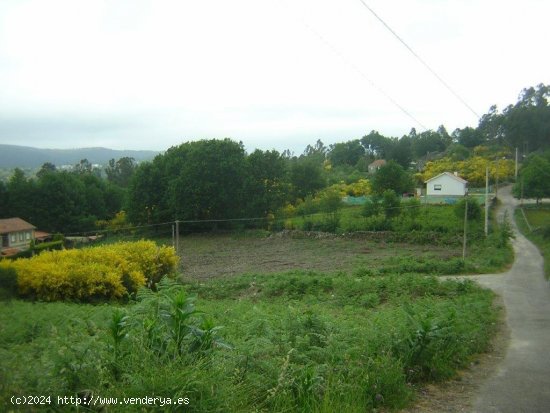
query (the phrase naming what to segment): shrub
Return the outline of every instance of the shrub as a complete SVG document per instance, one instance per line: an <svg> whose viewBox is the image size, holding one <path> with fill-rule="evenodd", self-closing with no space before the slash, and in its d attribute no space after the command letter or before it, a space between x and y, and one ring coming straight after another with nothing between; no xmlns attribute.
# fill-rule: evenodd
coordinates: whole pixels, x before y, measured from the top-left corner
<svg viewBox="0 0 550 413"><path fill-rule="evenodd" d="M4 299L11 298L15 296L17 292L17 275L15 270L8 265L8 260L4 261L0 261L0 299Z"/></svg>
<svg viewBox="0 0 550 413"><path fill-rule="evenodd" d="M47 250L61 250L63 247L63 241L61 240L57 240L59 241L46 242L35 245L32 249L35 252L39 252Z"/></svg>
<svg viewBox="0 0 550 413"><path fill-rule="evenodd" d="M177 260L174 250L168 247L158 247L152 240L120 243L104 246L75 250L45 252L30 259L22 259L11 262L6 266L16 271L20 294L47 301L63 300L94 301L100 299L119 299L128 294L135 293L139 287L146 285L152 287L166 274L173 273Z"/></svg>
<svg viewBox="0 0 550 413"><path fill-rule="evenodd" d="M480 219L482 215L481 208L478 203L473 200L469 200L468 204L467 202L468 208L467 214L468 216L468 220L476 220ZM454 209L455 215L460 219L464 219L464 216L466 200L462 199L454 205Z"/></svg>

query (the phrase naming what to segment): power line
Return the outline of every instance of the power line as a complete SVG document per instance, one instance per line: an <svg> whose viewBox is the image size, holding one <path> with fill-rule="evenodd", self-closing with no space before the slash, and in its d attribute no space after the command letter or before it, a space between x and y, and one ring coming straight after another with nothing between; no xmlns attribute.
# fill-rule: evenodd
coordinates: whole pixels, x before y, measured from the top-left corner
<svg viewBox="0 0 550 413"><path fill-rule="evenodd" d="M390 95L383 89L380 87L371 79L355 64L351 61L341 52L332 44L326 40L323 36L307 23L304 19L300 19L302 24L315 35L342 60L351 67L362 77L375 89L384 96L394 105L402 112L411 119L419 126L425 130L429 129L423 124L414 116L407 110L401 105Z"/></svg>
<svg viewBox="0 0 550 413"><path fill-rule="evenodd" d="M375 18L381 22L384 26L402 45L408 49L410 53L432 73L462 104L466 107L479 119L480 115L446 82L443 78L406 43L375 11L363 0L359 0L368 11L373 14Z"/></svg>

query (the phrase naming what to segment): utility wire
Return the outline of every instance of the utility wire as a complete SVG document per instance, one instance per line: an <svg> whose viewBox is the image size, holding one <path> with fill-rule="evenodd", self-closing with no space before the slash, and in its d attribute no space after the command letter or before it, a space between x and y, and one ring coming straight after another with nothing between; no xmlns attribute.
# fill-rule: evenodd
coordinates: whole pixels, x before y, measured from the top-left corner
<svg viewBox="0 0 550 413"><path fill-rule="evenodd" d="M385 97L400 110L407 116L410 118L423 129L428 131L428 128L423 124L414 116L407 110L401 105L390 95L383 89L376 84L355 64L348 59L333 45L329 42L320 34L304 21L303 24L313 33L328 47L338 56L346 63L351 67L362 77L374 88Z"/></svg>
<svg viewBox="0 0 550 413"><path fill-rule="evenodd" d="M439 74L407 44L376 12L363 0L359 0L368 11L373 14L375 18L381 22L384 26L402 45L408 49L410 53L432 73L440 82L446 88L466 107L480 120L480 115L443 79Z"/></svg>
<svg viewBox="0 0 550 413"><path fill-rule="evenodd" d="M411 119L424 130L428 130L428 128L423 124L384 90L380 87L371 79L355 64L351 61L332 44L328 41L317 31L302 18L300 20L302 24L316 36L334 53L347 64L351 67L376 90L384 96L403 113Z"/></svg>

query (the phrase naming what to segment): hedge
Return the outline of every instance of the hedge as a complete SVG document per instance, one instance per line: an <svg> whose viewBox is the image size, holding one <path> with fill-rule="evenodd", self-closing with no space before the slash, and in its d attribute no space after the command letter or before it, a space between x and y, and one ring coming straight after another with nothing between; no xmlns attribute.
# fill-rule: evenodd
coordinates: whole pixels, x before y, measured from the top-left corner
<svg viewBox="0 0 550 413"><path fill-rule="evenodd" d="M109 245L80 249L56 251L46 251L32 258L0 262L0 267L15 269L17 275L18 291L20 295L46 301L66 300L91 301L118 299L135 292L142 286L152 287L165 275L174 275L177 259L173 247L158 246L152 241L143 241L123 242Z"/></svg>

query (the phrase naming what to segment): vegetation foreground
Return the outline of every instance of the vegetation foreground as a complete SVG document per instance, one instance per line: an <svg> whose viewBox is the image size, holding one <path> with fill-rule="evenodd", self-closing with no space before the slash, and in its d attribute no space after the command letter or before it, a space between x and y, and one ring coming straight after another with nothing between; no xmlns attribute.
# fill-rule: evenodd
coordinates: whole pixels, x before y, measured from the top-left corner
<svg viewBox="0 0 550 413"><path fill-rule="evenodd" d="M518 208L515 212L516 223L523 234L537 246L545 258L544 263L545 274L547 278L550 278L550 205L546 204L539 205L528 205L522 208L523 212ZM524 222L526 217L528 223Z"/></svg>
<svg viewBox="0 0 550 413"><path fill-rule="evenodd" d="M157 285L157 291L143 288L135 300L124 306L113 304L94 305L59 302L52 303L11 300L0 302L0 405L7 406L12 395L45 394L64 396L89 395L118 398L151 396L189 399L186 411L199 412L301 411L306 412L362 412L378 408L397 409L413 400L416 387L421 383L449 378L475 354L486 351L495 327L497 312L492 304L493 294L468 281L440 281L434 277L411 274L373 276L359 270L353 273L324 273L297 271L266 275L249 275L180 284L166 278ZM74 411L74 406L56 406L54 397L53 410ZM137 406L117 405L116 410L134 411ZM164 411L181 411L181 406L166 405ZM113 411L104 400L104 411Z"/></svg>

